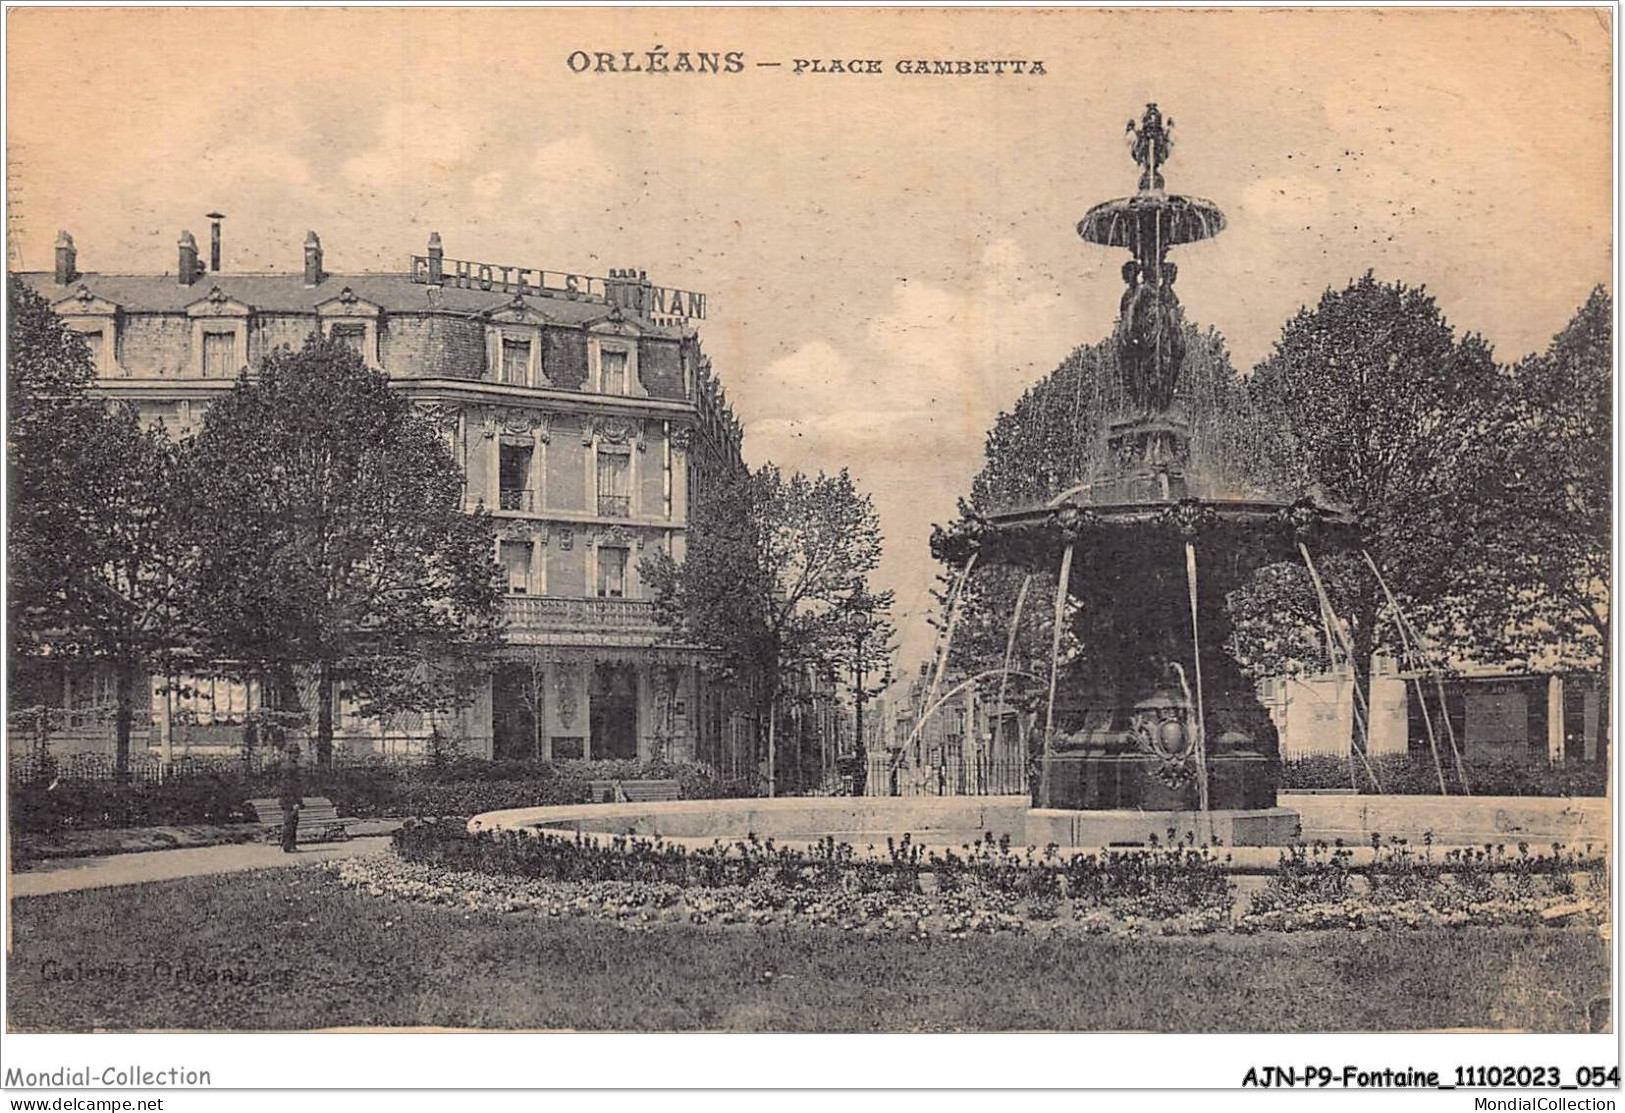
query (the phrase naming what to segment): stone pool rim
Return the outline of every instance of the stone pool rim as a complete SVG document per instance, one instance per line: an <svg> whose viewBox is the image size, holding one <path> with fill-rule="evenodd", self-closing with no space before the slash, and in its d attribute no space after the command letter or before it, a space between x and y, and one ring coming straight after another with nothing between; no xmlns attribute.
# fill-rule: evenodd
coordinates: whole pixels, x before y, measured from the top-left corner
<svg viewBox="0 0 1625 1113"><path fill-rule="evenodd" d="M1012 850L1045 845L1015 836L1014 829L1025 830L1031 806L1028 796L974 797L818 797L734 798L615 804L587 803L497 810L470 818L468 830L530 830L603 837L631 835L694 848L739 842L752 834L786 848L808 849L830 835L866 856L871 845L883 857L888 836L899 841L906 832L914 844L937 850L958 849L981 833L1010 834ZM1280 803L1302 815L1302 844L1344 842L1358 866L1371 858L1370 833L1402 838L1421 853L1425 832L1433 831L1432 852L1437 855L1459 846L1505 845L1512 854L1518 842L1527 842L1532 852L1548 852L1554 841L1579 850L1587 843L1607 851L1612 828L1611 803L1607 798L1384 796L1281 794ZM1282 847L1216 847L1240 871L1274 868ZM1136 849L1115 846L1058 846L1060 855Z"/></svg>

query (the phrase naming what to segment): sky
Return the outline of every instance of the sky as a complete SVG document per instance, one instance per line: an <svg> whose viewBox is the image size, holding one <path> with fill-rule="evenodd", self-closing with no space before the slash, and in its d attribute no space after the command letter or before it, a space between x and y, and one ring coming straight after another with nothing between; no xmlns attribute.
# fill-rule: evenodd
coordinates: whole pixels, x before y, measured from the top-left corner
<svg viewBox="0 0 1625 1113"><path fill-rule="evenodd" d="M306 230L320 233L328 271L401 270L438 230L448 256L594 274L636 266L658 283L707 293L702 340L744 424L746 459L810 471L846 468L873 497L887 542L876 585L895 589L905 668L931 653L929 525L950 520L977 470L992 421L1072 350L1110 332L1125 253L1082 243L1074 226L1091 204L1135 190L1123 125L1154 99L1175 124L1167 188L1215 200L1230 218L1223 236L1178 249L1181 297L1191 320L1222 331L1239 369L1259 361L1297 308L1365 272L1427 288L1458 331L1480 333L1508 360L1542 348L1612 269L1611 31L1609 10L1291 10L243 9L13 9L8 12L8 148L13 265L46 270L57 229L72 231L83 271L170 271L181 228L206 238L208 210L224 211L226 271L300 270ZM916 60L1041 60L1043 74L903 75L895 63ZM741 52L739 73L648 73L647 52ZM577 52L639 52L645 72L576 72ZM796 73L795 59L880 60L881 73Z"/></svg>

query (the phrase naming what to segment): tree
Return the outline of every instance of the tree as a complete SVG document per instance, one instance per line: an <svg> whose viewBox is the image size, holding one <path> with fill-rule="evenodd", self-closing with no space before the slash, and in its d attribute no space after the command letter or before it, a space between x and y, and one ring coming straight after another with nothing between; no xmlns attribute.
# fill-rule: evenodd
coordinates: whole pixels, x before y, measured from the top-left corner
<svg viewBox="0 0 1625 1113"><path fill-rule="evenodd" d="M1274 563L1260 568L1246 584L1230 594L1226 605L1233 624L1227 649L1247 676L1253 680L1333 671L1349 663L1339 634L1330 627L1331 616L1323 615L1312 576L1303 563ZM1364 591L1380 591L1358 555L1346 553L1323 554L1315 560L1334 615L1346 615L1357 606Z"/></svg>
<svg viewBox="0 0 1625 1113"><path fill-rule="evenodd" d="M121 774L127 771L137 693L147 700L150 668L159 659L167 663L182 646L179 607L192 560L176 505L177 448L161 427L143 430L134 411L120 406L104 415L101 448L104 483L83 489L83 504L97 525L90 593L93 610L82 623L87 654L105 660L114 668L116 765Z"/></svg>
<svg viewBox="0 0 1625 1113"><path fill-rule="evenodd" d="M1417 626L1445 632L1456 630L1469 607L1459 579L1471 563L1463 560L1463 494L1456 482L1465 462L1482 460L1501 386L1492 355L1482 340L1472 334L1459 340L1425 289L1377 281L1370 272L1341 291L1326 290L1315 309L1306 307L1286 323L1271 355L1257 366L1248 383L1253 405L1276 436L1263 450L1297 490L1348 509L1356 519L1358 543L1370 555ZM1386 606L1383 587L1363 570L1363 559L1344 568L1362 570L1328 580L1328 590L1341 594L1357 692L1368 692L1372 655L1378 648L1402 649L1395 622L1381 622ZM1360 745L1370 729L1366 709L1356 697L1353 740ZM1253 598L1279 607L1263 593L1239 593L1231 598L1233 612ZM1299 627L1319 625L1315 609L1290 619ZM1239 630L1246 631L1257 616L1233 613Z"/></svg>
<svg viewBox="0 0 1625 1113"><path fill-rule="evenodd" d="M1603 678L1609 676L1612 528L1612 300L1599 286L1543 353L1526 358L1511 369L1501 415L1490 443L1493 462L1461 480L1478 492L1479 513L1473 521L1472 631L1478 643L1499 651L1499 657L1516 664L1599 669ZM1601 723L1608 723L1605 682Z"/></svg>
<svg viewBox="0 0 1625 1113"><path fill-rule="evenodd" d="M436 429L413 413L410 401L342 343L313 336L299 352L273 352L209 412L186 457L187 514L198 556L189 602L191 618L203 648L226 668L263 682L268 731L281 735L303 718L295 683L301 671L316 681L315 735L318 761L331 760L335 682L364 715L450 710L464 700L472 681L499 642L500 605L493 527L486 512L463 512L461 471Z"/></svg>
<svg viewBox="0 0 1625 1113"><path fill-rule="evenodd" d="M894 680L893 665L895 629L889 615L896 594L892 591L871 593L861 577L854 582L848 595L837 604L840 627L836 651L840 661L844 683L852 698L855 718L854 776L853 795L864 796L867 770L867 749L865 733L865 710L869 701L885 692Z"/></svg>
<svg viewBox="0 0 1625 1113"><path fill-rule="evenodd" d="M27 662L50 658L109 664L115 676L115 764L121 777L128 769L137 692L145 693L147 667L153 657L174 649L178 635L175 606L188 555L177 526L173 489L176 449L161 428L143 430L133 409L108 405L87 394L94 375L88 350L39 297L13 278L9 293L10 480L11 512L9 587L13 681Z"/></svg>
<svg viewBox="0 0 1625 1113"><path fill-rule="evenodd" d="M788 478L771 464L719 484L694 506L686 558L680 564L662 553L645 562L644 575L653 588L663 616L681 623L696 639L721 651L727 668L753 687L766 725L769 795L777 791L777 717L789 674L810 664L827 672L840 657L843 605L879 562L881 541L878 519L869 497L859 492L846 472L809 478L797 472Z"/></svg>
<svg viewBox="0 0 1625 1113"><path fill-rule="evenodd" d="M87 559L94 528L79 504L79 492L91 473L92 457L80 450L98 440L102 414L87 393L94 376L89 349L20 278L12 276L8 285L7 440L8 486L8 608L9 650L13 685L20 666L37 658L51 634L61 629L70 611L87 611Z"/></svg>
<svg viewBox="0 0 1625 1113"><path fill-rule="evenodd" d="M1098 474L1107 465L1106 424L1124 415L1128 404L1118 365L1114 338L1076 348L1054 371L1027 390L1009 412L1001 413L986 438L986 464L973 481L967 508L985 514L1007 509L1041 505ZM1249 407L1245 386L1234 370L1221 333L1184 324L1186 353L1176 399L1190 421L1192 465L1205 474L1239 483L1256 483L1267 477L1258 474L1260 431Z"/></svg>

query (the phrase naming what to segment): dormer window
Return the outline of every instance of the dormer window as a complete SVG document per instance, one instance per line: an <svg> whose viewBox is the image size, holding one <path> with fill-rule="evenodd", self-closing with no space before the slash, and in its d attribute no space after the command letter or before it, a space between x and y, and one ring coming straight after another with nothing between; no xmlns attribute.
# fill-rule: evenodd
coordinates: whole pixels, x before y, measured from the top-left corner
<svg viewBox="0 0 1625 1113"><path fill-rule="evenodd" d="M638 352L640 333L636 325L612 305L610 315L587 324L588 376L585 389L597 393L616 396L647 396L639 377Z"/></svg>
<svg viewBox="0 0 1625 1113"><path fill-rule="evenodd" d="M105 364L105 344L103 331L99 329L92 331L80 331L79 336L86 346L90 354L92 366L97 369L99 373Z"/></svg>
<svg viewBox="0 0 1625 1113"><path fill-rule="evenodd" d="M236 348L237 336L235 332L224 332L204 331L203 336L203 357L202 370L204 378L228 378L233 376L241 365Z"/></svg>
<svg viewBox="0 0 1625 1113"><path fill-rule="evenodd" d="M529 339L517 339L504 334L501 344L501 381L506 384L525 386L531 385L532 343Z"/></svg>
<svg viewBox="0 0 1625 1113"><path fill-rule="evenodd" d="M342 344L364 360L366 351L366 329L363 325L335 324L330 333L331 338Z"/></svg>
<svg viewBox="0 0 1625 1113"><path fill-rule="evenodd" d="M539 388L548 386L544 361L544 329L549 319L542 311L526 302L525 298L517 295L509 302L487 311L487 379L504 385Z"/></svg>
<svg viewBox="0 0 1625 1113"><path fill-rule="evenodd" d="M627 367L628 359L626 351L606 349L601 353L601 393L624 396L627 392Z"/></svg>
<svg viewBox="0 0 1625 1113"><path fill-rule="evenodd" d="M342 343L357 353L369 368L381 369L378 322L382 311L380 306L360 298L350 287L346 286L336 296L320 302L316 307L321 330L323 335Z"/></svg>
<svg viewBox="0 0 1625 1113"><path fill-rule="evenodd" d="M234 378L248 362L248 324L252 311L250 306L230 296L216 285L206 296L186 307L192 326L192 348L190 373L193 377L214 378Z"/></svg>
<svg viewBox="0 0 1625 1113"><path fill-rule="evenodd" d="M96 295L85 284L81 284L72 296L52 304L53 308L67 326L79 335L89 350L92 365L98 377L112 377L121 373L117 357L120 307Z"/></svg>
<svg viewBox="0 0 1625 1113"><path fill-rule="evenodd" d="M601 394L624 397L644 395L638 376L636 339L625 339L605 337L589 334L588 348L589 362L589 389Z"/></svg>

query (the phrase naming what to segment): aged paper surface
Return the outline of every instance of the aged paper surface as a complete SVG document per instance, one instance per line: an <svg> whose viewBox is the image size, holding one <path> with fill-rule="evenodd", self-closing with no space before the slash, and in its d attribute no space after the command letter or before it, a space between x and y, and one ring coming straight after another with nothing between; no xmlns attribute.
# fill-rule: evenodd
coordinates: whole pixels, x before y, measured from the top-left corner
<svg viewBox="0 0 1625 1113"><path fill-rule="evenodd" d="M165 384L154 323L168 312L184 327L202 396L217 338L265 330L349 329L391 374L431 379L438 356L395 355L391 313L455 311L495 331L471 343L501 391L543 364L543 329L582 330L583 392L656 366L602 356L603 313L626 270L652 282L637 325L697 335L742 429L742 462L810 473L845 470L872 502L885 544L870 586L892 593L900 689L889 694L868 755L869 792L958 808L997 795L1018 815L1051 747L1023 739L998 784L945 738L911 756L921 705L966 677L938 663L954 571L932 556L932 527L959 519L997 420L1080 346L1106 342L1124 311L1123 253L1080 240L1078 222L1097 203L1134 194L1145 163L1129 149L1161 109L1175 145L1147 171L1224 213L1225 234L1178 246L1179 305L1198 330L1215 329L1241 377L1269 358L1294 314L1364 276L1426 289L1457 336L1479 335L1505 366L1544 350L1613 271L1613 30L1610 10L163 9L17 9L8 12L8 267L107 348L106 379L184 434L203 422ZM498 542L529 594L568 597L582 614L624 616L643 555L682 531L669 455L690 442L592 406L566 436L506 411L445 426L460 462L488 450L492 509L540 520L533 500L573 436L597 502ZM486 1011L467 1002L410 1012L370 991L358 1013L341 993L290 1021L273 1003L298 980L285 970L247 995L241 1028L1029 1029L1324 1030L1300 1007L1227 1018L1180 1005L1043 1022L1046 994L1010 1012L977 1013L961 974L876 958L916 995L949 1001L887 1022L797 991L769 997L770 966L747 991L688 1015L668 997L640 1010ZM78 944L34 955L70 889L119 894L117 916L141 917L141 882L218 874L207 847L166 851L150 868L107 852L73 875L59 863L12 873L9 1025L30 1030L233 1027L222 1009L121 1009L105 984L163 979L228 997L264 955L110 953ZM619 681L549 657L536 756L579 760L611 754L612 707L644 716L616 758L649 760L654 713L695 744L659 754L707 761L698 678L660 679L690 659L644 655L613 658ZM1504 982L1473 986L1461 1011L1406 1016L1344 1008L1326 1026L1600 1031L1609 1021L1603 904L1550 916L1591 965L1560 988L1503 934ZM1523 810L1463 796L1430 813L1384 792L1384 819L1301 821L1299 829L1363 844L1372 833L1461 844L1608 845L1607 800L1548 796ZM1425 726L1437 754L1452 721L1485 745L1608 768L1606 687L1530 687L1526 668ZM714 751L729 777L762 776L763 794L825 796L850 742L830 743L822 782L785 774L731 736ZM1426 759L1415 680L1388 687L1396 751ZM473 756L504 758L500 683L485 693ZM659 813L640 834L742 838L725 817L679 831ZM448 939L425 993L480 954ZM210 713L236 730L251 700L221 685ZM100 983L96 1006L43 1012L39 1001ZM622 527L626 499L665 499L665 518ZM971 843L983 818L895 820L944 831ZM1329 751L1341 761L1354 713L1347 692ZM252 847L231 870L281 866L271 847ZM1045 734L1041 675L1021 730ZM680 422L680 387L669 413L645 406L637 422ZM1352 998L1375 989L1376 965L1342 987ZM1237 858L1267 869L1276 850L1238 846ZM185 297L173 290L189 258L202 271ZM262 889L293 883L270 871L243 873ZM1190 720L1171 679L1167 719ZM33 760L14 720L11 760ZM358 832L380 856L387 825ZM204 265L214 218L220 265ZM959 790L938 770L958 760ZM491 952L518 964L512 940Z"/></svg>
<svg viewBox="0 0 1625 1113"><path fill-rule="evenodd" d="M1609 28L1603 10L1517 11L804 11L18 11L12 31L10 140L29 265L43 266L59 224L75 233L88 270L166 270L175 234L213 208L226 209L232 269L296 269L305 230L319 231L335 270L399 270L436 228L453 256L594 273L626 264L711 295L704 340L750 430L747 453L799 468L850 468L879 501L890 537L885 568L903 611L924 618L931 575L922 540L967 489L993 418L1076 345L1106 335L1116 312L1117 256L1081 246L1071 228L1094 202L1130 191L1135 173L1117 141L1124 120L1156 100L1180 123L1172 186L1221 201L1233 222L1224 239L1192 248L1180 286L1192 316L1223 331L1239 367L1259 360L1295 308L1367 268L1428 285L1459 330L1486 333L1508 357L1540 349L1607 270L1611 151ZM739 52L739 73L575 73L572 52L642 52ZM1041 60L1045 74L899 75L899 61ZM880 60L880 74L796 74L796 60ZM144 47L159 40L195 51L196 73ZM70 74L80 95L65 100L56 85ZM916 625L911 657L931 650Z"/></svg>

